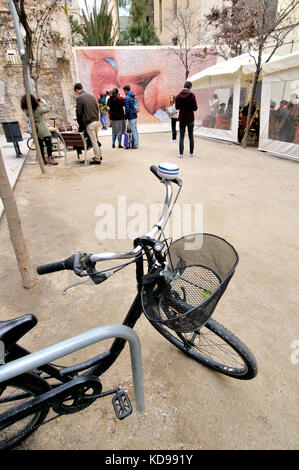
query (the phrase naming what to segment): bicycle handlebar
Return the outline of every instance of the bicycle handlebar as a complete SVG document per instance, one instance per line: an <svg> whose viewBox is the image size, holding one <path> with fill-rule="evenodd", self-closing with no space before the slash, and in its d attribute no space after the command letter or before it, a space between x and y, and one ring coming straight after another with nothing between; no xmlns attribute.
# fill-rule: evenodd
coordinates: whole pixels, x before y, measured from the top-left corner
<svg viewBox="0 0 299 470"><path fill-rule="evenodd" d="M68 258L64 260L51 263L44 265L38 266L37 269L37 273L41 275L59 271L62 270L73 270L74 268L74 260L75 256L73 255Z"/></svg>
<svg viewBox="0 0 299 470"><path fill-rule="evenodd" d="M179 178L163 179L158 173L158 168L154 165L150 167L151 172L164 184L165 184L166 192L165 200L161 217L159 220L145 236L151 239L154 239L159 230L163 230L166 224L168 218L168 214L172 197L172 189L171 182L172 182L180 186L183 184ZM74 270L76 274L80 276L84 275L82 270L77 266L80 253L76 253L68 258L56 262L38 266L37 269L37 273L41 275L56 272L62 270ZM133 258L139 255L142 250L142 245L137 245L132 251L126 252L107 252L96 254L87 255L87 261L92 265L100 261L107 261L117 259L126 259ZM81 260L85 263L85 258Z"/></svg>

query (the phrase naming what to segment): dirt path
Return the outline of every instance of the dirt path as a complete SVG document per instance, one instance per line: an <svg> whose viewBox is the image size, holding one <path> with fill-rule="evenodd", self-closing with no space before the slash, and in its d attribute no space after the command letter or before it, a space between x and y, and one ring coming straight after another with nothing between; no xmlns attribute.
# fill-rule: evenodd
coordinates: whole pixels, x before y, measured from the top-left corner
<svg viewBox="0 0 299 470"><path fill-rule="evenodd" d="M47 167L47 177L42 177L38 166L27 161L15 191L23 228L34 265L63 259L76 251L96 252L129 250L133 245L131 239L99 240L95 235L101 204L109 204L115 209L116 222L121 199L131 211L134 203L145 204L146 208L164 200L163 188L149 171L150 165L165 161L179 163L184 184L179 204L203 204L203 228L205 232L217 234L230 241L239 253L240 261L234 277L213 316L236 334L254 353L259 363L259 373L255 380L244 382L227 378L193 362L178 351L155 331L143 316L135 328L142 342L146 413L141 417L136 411L123 422L115 418L110 397L99 400L79 414L61 417L41 428L20 448L27 449L291 449L298 448L298 366L290 359L296 357L292 344L298 337L298 216L298 163L270 156L252 149L243 150L235 146L196 139L196 157L177 160L177 147L167 143L171 133L141 135L140 150L132 151L111 148L110 137L102 138L104 161L102 166L79 167L72 152L68 169L60 158L58 167ZM6 221L4 216L0 223L0 321L30 312L38 316L39 324L22 341L33 351L97 326L121 322L135 292L135 275L132 266L122 271L100 286L82 286L70 290L66 296L60 295L63 288L78 280L69 271L41 277L32 290L23 290L9 238ZM127 346L115 366L103 376L104 390L122 384L134 403L129 351ZM127 221L132 220L132 213L127 213ZM81 360L82 354L78 353L75 360ZM105 341L100 350L111 343Z"/></svg>

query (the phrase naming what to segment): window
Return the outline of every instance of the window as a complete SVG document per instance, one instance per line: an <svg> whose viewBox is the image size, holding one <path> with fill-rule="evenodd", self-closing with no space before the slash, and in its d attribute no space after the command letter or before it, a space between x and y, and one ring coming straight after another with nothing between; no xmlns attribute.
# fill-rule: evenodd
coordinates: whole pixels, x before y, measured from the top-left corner
<svg viewBox="0 0 299 470"><path fill-rule="evenodd" d="M21 65L21 59L18 48L17 42L13 40L11 41L7 41L5 40L0 43L5 53L5 59L6 65L19 66Z"/></svg>
<svg viewBox="0 0 299 470"><path fill-rule="evenodd" d="M233 87L220 87L217 89L206 89L200 90L198 98L201 105L197 114L197 118L201 123L202 127L215 128L215 129L230 130L231 128L231 124L233 105Z"/></svg>
<svg viewBox="0 0 299 470"><path fill-rule="evenodd" d="M289 81L280 81L272 83L271 91L269 115L268 137L269 139L298 144L299 142L299 80Z"/></svg>

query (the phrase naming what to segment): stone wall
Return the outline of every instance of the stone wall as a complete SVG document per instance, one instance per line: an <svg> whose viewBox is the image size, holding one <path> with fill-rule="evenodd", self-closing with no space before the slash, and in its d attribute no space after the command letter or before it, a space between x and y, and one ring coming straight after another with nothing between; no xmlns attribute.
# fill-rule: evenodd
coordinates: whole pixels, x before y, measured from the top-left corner
<svg viewBox="0 0 299 470"><path fill-rule="evenodd" d="M52 115L59 114L61 122L68 121L72 122L75 116L75 98L73 90L73 86L76 81L76 75L72 47L70 23L62 5L58 5L56 11L52 13L50 21L44 31L46 42L43 51L41 63L40 76L38 80L38 93L41 98L45 99L52 109ZM2 1L0 7L0 122L4 121L15 120L19 121L22 132L26 132L27 128L26 118L20 107L20 100L25 92L24 87L22 70L12 17L6 2ZM41 8L47 3L43 1L26 0L26 12L32 21L32 29L35 30L35 12L37 5ZM15 55L11 61L8 55L14 49ZM37 94L32 80L33 94ZM0 133L4 133L1 125L0 127Z"/></svg>

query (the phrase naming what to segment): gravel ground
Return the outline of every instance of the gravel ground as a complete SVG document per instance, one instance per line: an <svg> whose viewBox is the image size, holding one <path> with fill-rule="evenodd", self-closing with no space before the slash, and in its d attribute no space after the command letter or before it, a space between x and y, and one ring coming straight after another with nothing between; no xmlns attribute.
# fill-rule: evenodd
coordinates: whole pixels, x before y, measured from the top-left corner
<svg viewBox="0 0 299 470"><path fill-rule="evenodd" d="M277 158L250 148L244 150L236 146L196 138L196 157L177 160L177 145L169 144L170 133L141 134L140 149L133 151L111 148L110 136L102 139L104 161L101 166L91 165L86 168L78 163L74 152L69 152L69 166L65 168L62 157L56 167L47 166L47 175L43 176L29 154L15 190L15 194L30 255L34 266L62 259L75 252L128 251L132 246L131 237L103 240L96 237L102 204L108 204L115 212L110 215L117 223L125 212L119 208L126 202L127 223L131 221L135 203L144 204L148 214L150 205L164 201L163 187L149 171L150 165L165 161L179 163L184 184L178 204L203 204L203 230L223 237L235 247L240 257L239 265L225 294L217 306L214 317L231 330L248 346L257 358L259 369L257 377L250 381L241 381L223 376L196 363L185 356L155 331L143 315L134 329L141 339L146 405L145 413L141 415L134 410L132 415L123 421L116 420L110 398L106 397L77 414L62 416L42 427L18 448L34 450L140 450L179 450L298 449L298 355L292 347L299 338L298 323L298 216L298 163ZM98 326L121 323L133 299L136 287L134 269L130 266L99 286L80 286L61 296L62 289L78 280L69 272L61 272L38 278L37 284L30 290L23 290L4 215L0 223L0 321L28 313L36 314L39 324L22 339L22 344L34 351ZM127 345L118 361L102 378L104 390L120 385L126 390L135 408L129 349ZM85 353L79 352L56 363L71 363L87 357ZM110 340L91 348L87 353L100 352L109 346Z"/></svg>

